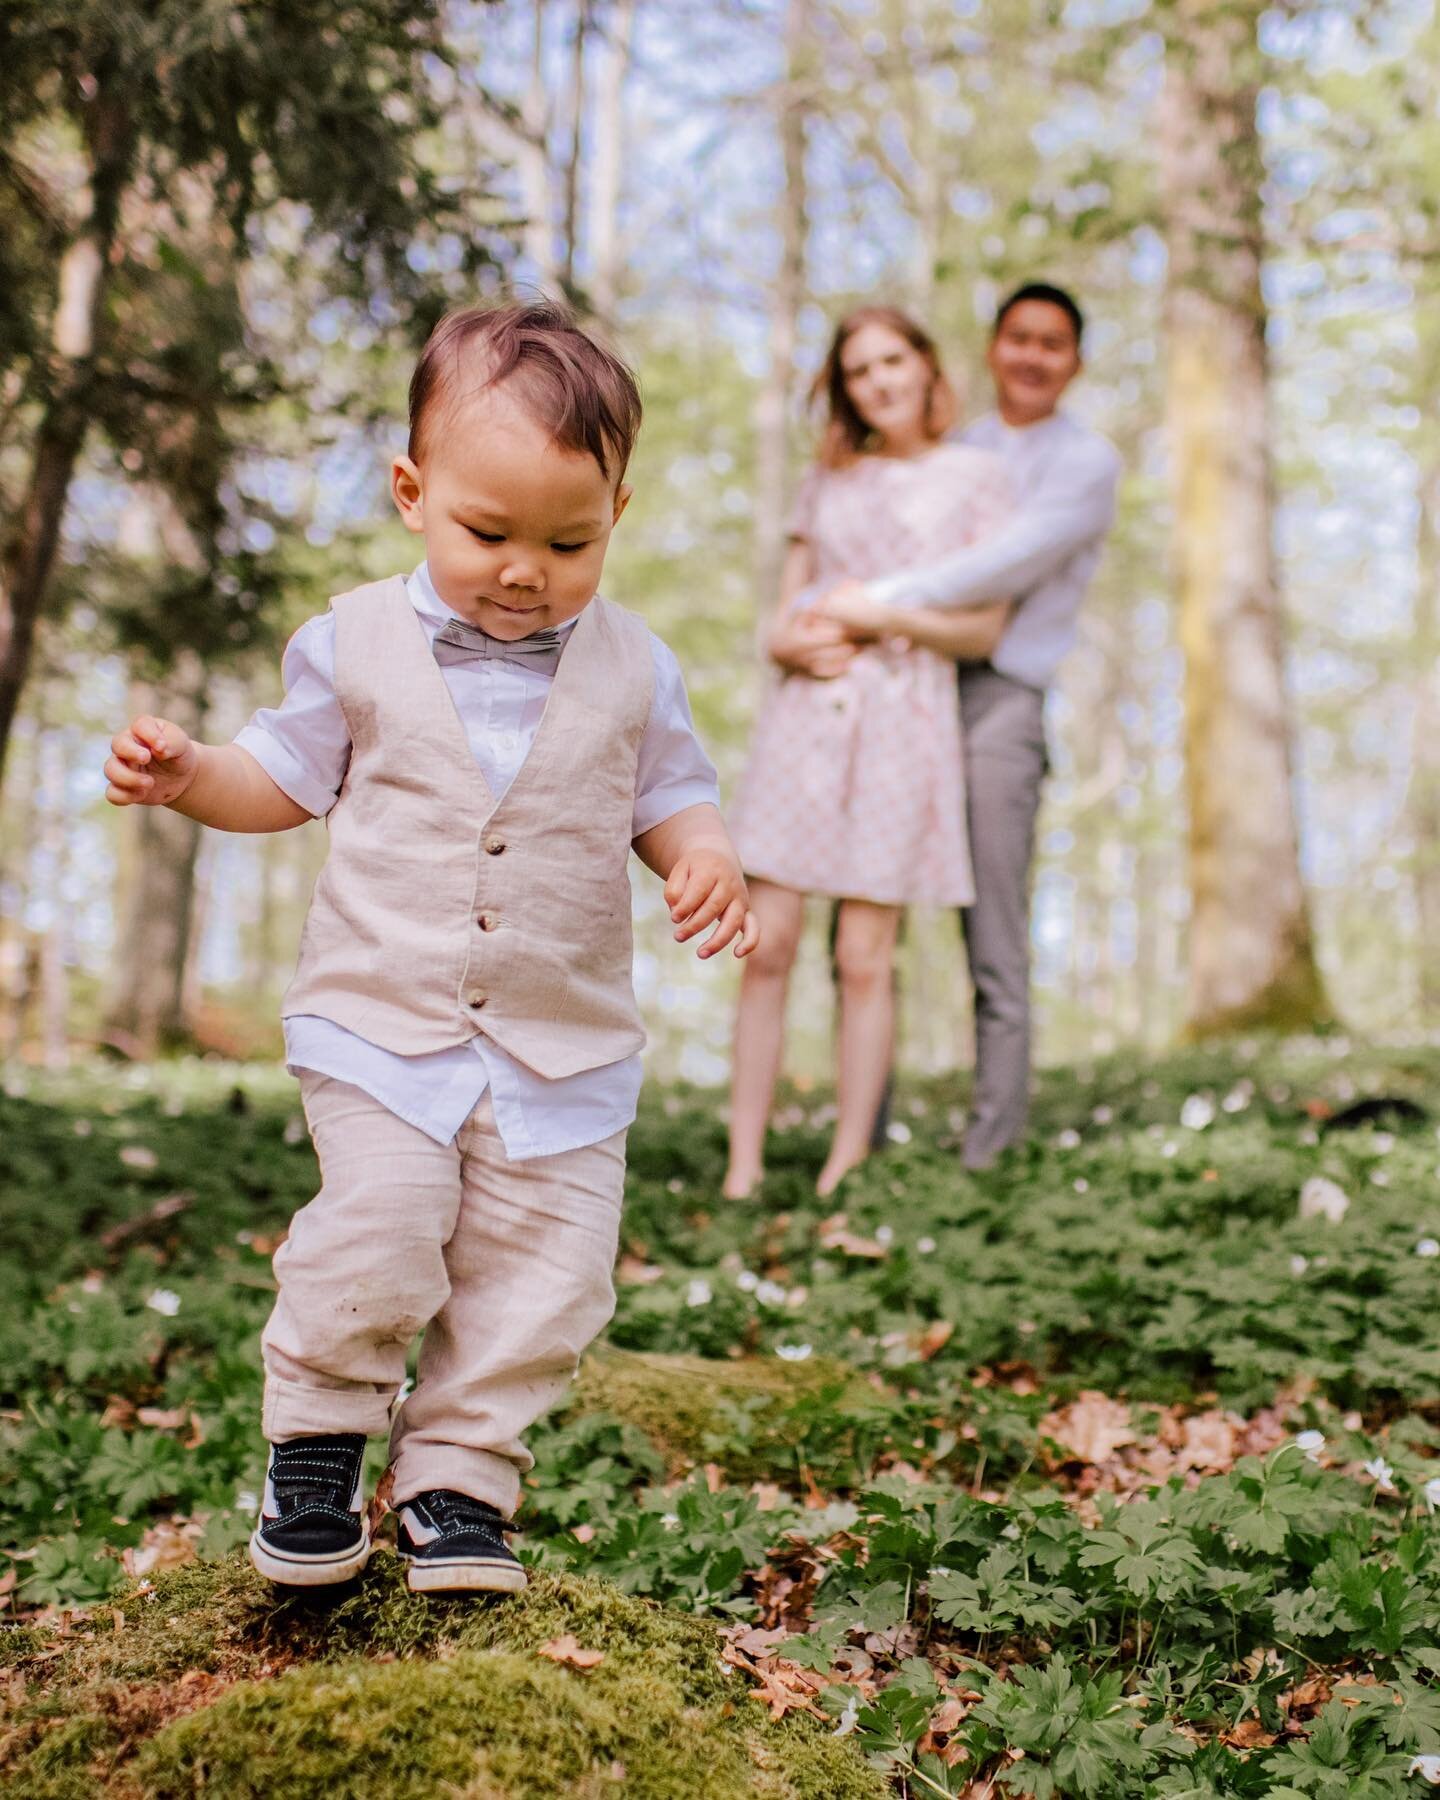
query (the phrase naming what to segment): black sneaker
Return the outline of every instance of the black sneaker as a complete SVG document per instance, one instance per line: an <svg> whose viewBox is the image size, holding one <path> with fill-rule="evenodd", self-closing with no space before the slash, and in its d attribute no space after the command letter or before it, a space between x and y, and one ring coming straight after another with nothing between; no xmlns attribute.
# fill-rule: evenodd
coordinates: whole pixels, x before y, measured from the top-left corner
<svg viewBox="0 0 1440 1800"><path fill-rule="evenodd" d="M511 1528L497 1508L454 1490L429 1490L399 1504L397 1550L410 1564L408 1579L411 1590L423 1592L457 1590L519 1592L528 1585L525 1570L508 1546L504 1533Z"/></svg>
<svg viewBox="0 0 1440 1800"><path fill-rule="evenodd" d="M365 1441L360 1433L305 1436L272 1446L259 1522L249 1542L253 1567L274 1582L297 1586L320 1586L345 1581L364 1570L372 1550L360 1483Z"/></svg>

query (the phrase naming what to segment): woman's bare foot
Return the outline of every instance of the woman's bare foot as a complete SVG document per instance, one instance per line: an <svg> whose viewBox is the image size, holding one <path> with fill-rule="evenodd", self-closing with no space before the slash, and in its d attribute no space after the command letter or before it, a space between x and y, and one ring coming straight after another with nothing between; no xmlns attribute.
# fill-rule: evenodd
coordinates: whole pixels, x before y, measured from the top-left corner
<svg viewBox="0 0 1440 1800"><path fill-rule="evenodd" d="M722 1196L728 1200L744 1201L752 1197L763 1180L763 1170L756 1170L748 1174L728 1169L722 1184Z"/></svg>
<svg viewBox="0 0 1440 1800"><path fill-rule="evenodd" d="M859 1166L866 1158L862 1155L847 1159L838 1159L833 1156L826 1162L817 1178L816 1192L819 1197L827 1197L835 1191L848 1173Z"/></svg>

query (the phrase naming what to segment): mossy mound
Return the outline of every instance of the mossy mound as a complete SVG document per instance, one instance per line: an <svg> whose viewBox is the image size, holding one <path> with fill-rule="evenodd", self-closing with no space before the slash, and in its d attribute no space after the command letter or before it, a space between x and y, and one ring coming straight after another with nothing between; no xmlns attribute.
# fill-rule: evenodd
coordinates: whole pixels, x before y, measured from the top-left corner
<svg viewBox="0 0 1440 1800"><path fill-rule="evenodd" d="M714 1460L734 1479L793 1478L795 1473L793 1412L799 1405L833 1389L837 1413L858 1413L875 1401L875 1392L842 1361L817 1355L795 1363L768 1357L725 1360L691 1356L627 1351L603 1344L592 1349L582 1363L570 1407L573 1411L605 1411L639 1428L675 1470Z"/></svg>
<svg viewBox="0 0 1440 1800"><path fill-rule="evenodd" d="M388 1800L450 1792L477 1800L570 1800L586 1796L755 1795L771 1800L878 1800L887 1789L850 1744L810 1718L773 1724L721 1658L713 1625L627 1596L602 1581L541 1573L524 1595L491 1599L428 1599L410 1594L396 1559L382 1553L362 1579L332 1593L279 1597L238 1558L176 1571L93 1616L67 1638L29 1631L15 1650L0 1726L0 1789L20 1800L82 1800L82 1796L306 1795L330 1792ZM538 1656L540 1647L567 1633L604 1660L583 1672Z"/></svg>
<svg viewBox="0 0 1440 1800"><path fill-rule="evenodd" d="M702 1793L709 1800L845 1800L884 1792L860 1760L821 1734L772 1731L731 1704L696 1706L639 1658L623 1658L582 1673L518 1653L461 1652L442 1662L348 1663L301 1668L268 1683L248 1683L159 1733L141 1752L134 1771L143 1792L157 1800L179 1800L203 1787L238 1800L300 1800L332 1792L410 1800L451 1792L485 1800L578 1800L619 1793L637 1800L673 1800Z"/></svg>

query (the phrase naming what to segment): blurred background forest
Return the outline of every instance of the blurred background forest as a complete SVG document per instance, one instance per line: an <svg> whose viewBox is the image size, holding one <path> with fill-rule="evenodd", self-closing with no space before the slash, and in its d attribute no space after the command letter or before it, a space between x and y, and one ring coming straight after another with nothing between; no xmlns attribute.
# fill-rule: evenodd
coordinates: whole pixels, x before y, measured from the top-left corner
<svg viewBox="0 0 1440 1800"><path fill-rule="evenodd" d="M1041 829L1034 925L1041 1057L1056 1062L1210 1027L1202 966L1228 956L1224 844L1244 842L1251 893L1295 894L1275 926L1306 967L1276 1021L1406 1037L1440 1028L1440 427L1434 403L1440 379L1440 24L1430 0L627 0L312 0L71 0L62 8L5 0L0 29L0 1057L55 1065L100 1040L133 1054L196 1044L243 1056L278 1050L277 1006L324 841L321 827L252 842L104 805L101 769L110 732L143 704L221 741L278 692L283 640L334 591L414 561L385 493L413 352L446 306L521 288L566 292L639 369L648 415L605 585L678 651L704 738L728 781L737 773L763 677L756 637L772 602L787 499L813 441L803 399L834 318L860 298L898 299L931 324L977 412L989 404L982 354L996 300L1022 278L1062 281L1088 309L1088 370L1069 403L1123 451L1121 514L1050 716L1054 769ZM731 981L670 944L653 882L637 875L638 981L659 1073L722 1079ZM918 1069L963 1066L968 1054L954 920L915 919L906 948L905 1060ZM1224 646L1287 674L1286 710L1267 719L1268 749L1292 769L1298 860L1286 801L1247 779L1246 665ZM830 1001L819 924L795 997L798 1070L824 1067ZM1207 357L1207 330L1256 353Z"/></svg>

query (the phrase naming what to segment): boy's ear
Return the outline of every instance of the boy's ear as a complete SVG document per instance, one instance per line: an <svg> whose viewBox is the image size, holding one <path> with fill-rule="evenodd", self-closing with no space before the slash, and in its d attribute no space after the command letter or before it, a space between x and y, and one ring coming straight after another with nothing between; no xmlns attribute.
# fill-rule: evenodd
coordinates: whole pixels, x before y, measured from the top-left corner
<svg viewBox="0 0 1440 1800"><path fill-rule="evenodd" d="M629 485L621 485L616 491L612 521L612 526L619 521L628 504L634 489Z"/></svg>
<svg viewBox="0 0 1440 1800"><path fill-rule="evenodd" d="M408 455L398 455L392 460L391 475L392 496L403 521L409 530L417 533L423 531L423 485L418 467Z"/></svg>

